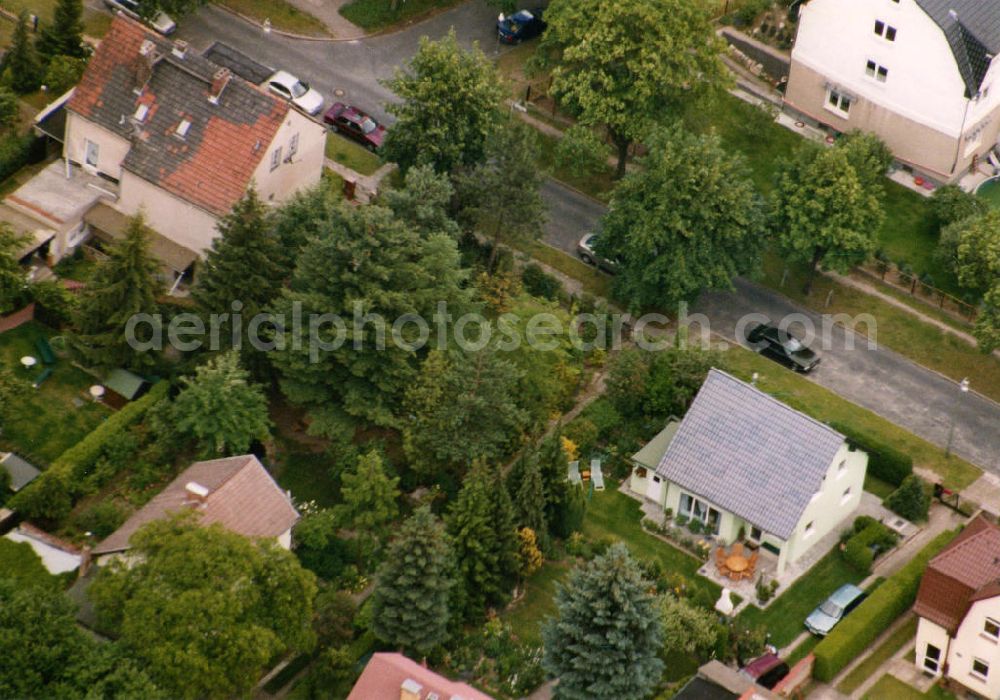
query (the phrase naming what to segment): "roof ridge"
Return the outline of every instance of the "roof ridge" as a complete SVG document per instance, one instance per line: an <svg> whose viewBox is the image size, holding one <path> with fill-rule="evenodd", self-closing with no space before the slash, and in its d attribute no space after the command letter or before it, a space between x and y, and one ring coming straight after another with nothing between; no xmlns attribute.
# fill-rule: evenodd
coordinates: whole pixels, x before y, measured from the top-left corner
<svg viewBox="0 0 1000 700"><path fill-rule="evenodd" d="M948 547L933 558L929 563L932 566L940 560L942 560L966 548L972 543L978 542L984 536L989 535L995 537L1000 537L1000 528L987 521L985 521L988 526L966 537L954 542ZM1000 548L998 548L995 558L1000 557ZM940 572L946 575L951 576L950 572L942 571Z"/></svg>
<svg viewBox="0 0 1000 700"><path fill-rule="evenodd" d="M255 454L247 453L249 454L220 459L234 459L240 457L246 457L246 461L241 466L235 470L213 491L208 496L209 499L216 493L222 490L237 474L241 472L251 464L255 464L263 474L267 481L282 498L283 502L287 503L294 512L299 513L291 502L290 494L280 487L261 460Z"/></svg>

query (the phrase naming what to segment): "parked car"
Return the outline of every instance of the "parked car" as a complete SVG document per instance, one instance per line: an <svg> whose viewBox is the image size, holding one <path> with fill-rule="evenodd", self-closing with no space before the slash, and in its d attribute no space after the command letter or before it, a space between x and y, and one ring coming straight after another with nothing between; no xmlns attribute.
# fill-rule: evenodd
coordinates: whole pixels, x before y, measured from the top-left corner
<svg viewBox="0 0 1000 700"><path fill-rule="evenodd" d="M151 19L143 19L140 9L141 7L139 0L104 0L105 7L113 11L120 11L131 18L145 22L157 32L164 35L171 35L176 29L176 22L165 13L159 10Z"/></svg>
<svg viewBox="0 0 1000 700"><path fill-rule="evenodd" d="M781 329L771 323L753 325L747 333L747 341L754 350L770 357L800 372L807 373L813 370L820 362L820 358L817 353L803 344L801 340L789 331Z"/></svg>
<svg viewBox="0 0 1000 700"><path fill-rule="evenodd" d="M375 151L381 147L384 141L386 129L367 114L353 106L337 102L323 115L323 120L334 132L338 132L360 143L370 150Z"/></svg>
<svg viewBox="0 0 1000 700"><path fill-rule="evenodd" d="M740 673L764 688L773 689L789 672L789 666L774 653L768 653L751 661L741 669Z"/></svg>
<svg viewBox="0 0 1000 700"><path fill-rule="evenodd" d="M267 87L274 93L291 102L296 106L312 116L318 114L322 108L324 100L322 95L305 83L286 71L279 70L266 80Z"/></svg>
<svg viewBox="0 0 1000 700"><path fill-rule="evenodd" d="M596 253L594 248L599 237L597 233L590 233L581 238L577 245L577 252L582 261L587 264L596 266L612 274L616 272L618 268L618 262L605 258Z"/></svg>
<svg viewBox="0 0 1000 700"><path fill-rule="evenodd" d="M502 13L498 16L497 27L500 41L509 44L514 44L524 40L533 38L541 34L547 26L542 17L543 11L542 7L531 10L523 9L509 16Z"/></svg>
<svg viewBox="0 0 1000 700"><path fill-rule="evenodd" d="M866 597L866 593L856 585L846 584L839 588L832 594L819 606L810 613L805 622L806 628L815 635L826 636L834 627L838 623L859 605Z"/></svg>

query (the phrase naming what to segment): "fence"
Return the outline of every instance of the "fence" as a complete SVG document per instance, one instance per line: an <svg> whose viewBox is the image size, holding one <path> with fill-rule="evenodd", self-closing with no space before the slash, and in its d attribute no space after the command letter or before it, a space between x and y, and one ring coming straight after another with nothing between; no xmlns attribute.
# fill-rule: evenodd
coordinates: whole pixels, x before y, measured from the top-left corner
<svg viewBox="0 0 1000 700"><path fill-rule="evenodd" d="M861 271L926 304L937 308L962 320L974 322L978 314L978 307L940 289L924 281L915 273L901 269L893 263L882 261L878 261L859 267Z"/></svg>
<svg viewBox="0 0 1000 700"><path fill-rule="evenodd" d="M812 670L815 659L814 654L809 654L792 667L788 674L773 688L773 692L783 697L797 698L802 697L802 691L805 685L811 680L812 674Z"/></svg>

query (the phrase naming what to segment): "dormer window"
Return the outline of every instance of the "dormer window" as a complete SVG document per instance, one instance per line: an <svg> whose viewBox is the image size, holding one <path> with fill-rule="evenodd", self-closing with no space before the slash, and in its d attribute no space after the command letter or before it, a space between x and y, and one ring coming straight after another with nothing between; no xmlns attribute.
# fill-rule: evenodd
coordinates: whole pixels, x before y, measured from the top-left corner
<svg viewBox="0 0 1000 700"><path fill-rule="evenodd" d="M134 115L134 119L139 122L144 122L149 113L149 109L148 105L144 104L140 104L137 108Z"/></svg>
<svg viewBox="0 0 1000 700"><path fill-rule="evenodd" d="M175 135L180 138L185 138L192 123L187 119L182 119L176 128Z"/></svg>

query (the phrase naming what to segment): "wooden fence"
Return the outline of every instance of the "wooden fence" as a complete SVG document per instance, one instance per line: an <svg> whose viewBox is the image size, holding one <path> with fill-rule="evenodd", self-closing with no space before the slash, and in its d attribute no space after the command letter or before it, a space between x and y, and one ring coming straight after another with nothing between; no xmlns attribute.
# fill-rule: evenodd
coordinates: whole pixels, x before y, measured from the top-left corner
<svg viewBox="0 0 1000 700"><path fill-rule="evenodd" d="M974 322L978 314L978 307L940 289L922 280L915 273L903 270L893 263L882 261L876 261L858 268L863 272L916 299L965 321Z"/></svg>

